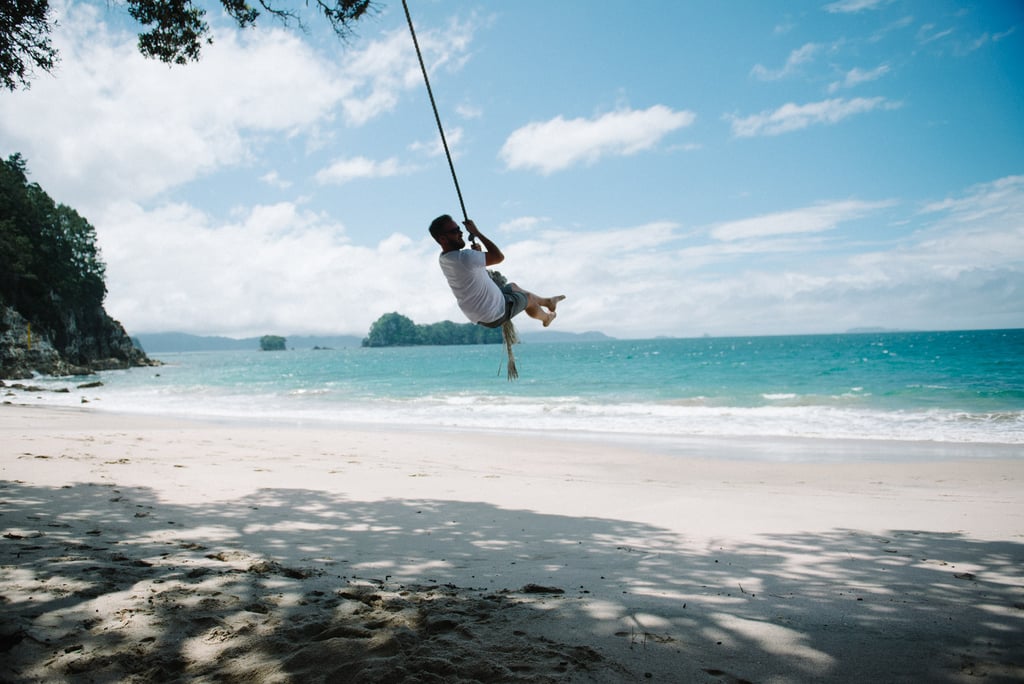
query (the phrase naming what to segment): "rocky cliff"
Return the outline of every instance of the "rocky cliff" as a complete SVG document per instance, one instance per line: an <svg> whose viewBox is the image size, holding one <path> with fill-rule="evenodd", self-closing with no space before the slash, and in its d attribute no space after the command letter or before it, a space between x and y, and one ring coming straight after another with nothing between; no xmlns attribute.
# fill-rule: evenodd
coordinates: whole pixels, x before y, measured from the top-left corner
<svg viewBox="0 0 1024 684"><path fill-rule="evenodd" d="M37 374L64 376L90 374L96 371L140 366L155 365L142 350L136 348L122 326L108 315L101 306L84 310L64 310L57 324L45 327L30 324L20 313L10 306L0 305L0 379L25 379Z"/></svg>

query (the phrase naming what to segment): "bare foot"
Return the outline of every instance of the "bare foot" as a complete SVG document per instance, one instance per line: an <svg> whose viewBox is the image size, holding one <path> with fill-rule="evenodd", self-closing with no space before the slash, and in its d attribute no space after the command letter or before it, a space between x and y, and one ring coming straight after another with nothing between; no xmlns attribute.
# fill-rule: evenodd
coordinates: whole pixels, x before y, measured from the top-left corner
<svg viewBox="0 0 1024 684"><path fill-rule="evenodd" d="M552 311L543 321L543 327L548 327L551 323L556 317L556 313Z"/></svg>
<svg viewBox="0 0 1024 684"><path fill-rule="evenodd" d="M564 295L559 295L559 296L548 298L549 303L547 307L549 309L553 312L556 310L557 303L565 299L567 297Z"/></svg>

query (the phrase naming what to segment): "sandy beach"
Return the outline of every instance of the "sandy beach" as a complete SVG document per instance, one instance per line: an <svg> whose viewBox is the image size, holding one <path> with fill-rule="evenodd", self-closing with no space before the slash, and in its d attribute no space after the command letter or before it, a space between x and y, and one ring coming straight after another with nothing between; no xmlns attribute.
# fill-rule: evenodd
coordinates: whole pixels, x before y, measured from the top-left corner
<svg viewBox="0 0 1024 684"><path fill-rule="evenodd" d="M184 421L70 409L0 405L0 649L4 682L46 681L451 682L980 682L1024 682L1024 461L1018 448L887 443L697 441L674 451L637 443L464 431L410 432Z"/></svg>

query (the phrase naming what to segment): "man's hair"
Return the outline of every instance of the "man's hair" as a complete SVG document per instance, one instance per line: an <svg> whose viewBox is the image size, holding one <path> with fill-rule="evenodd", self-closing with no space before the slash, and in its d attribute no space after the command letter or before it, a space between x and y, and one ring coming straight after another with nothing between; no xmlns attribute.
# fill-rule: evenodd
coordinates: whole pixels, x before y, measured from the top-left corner
<svg viewBox="0 0 1024 684"><path fill-rule="evenodd" d="M447 214L438 217L431 222L429 229L430 234L436 239L437 239L443 227L447 226L447 224L453 220L451 216Z"/></svg>

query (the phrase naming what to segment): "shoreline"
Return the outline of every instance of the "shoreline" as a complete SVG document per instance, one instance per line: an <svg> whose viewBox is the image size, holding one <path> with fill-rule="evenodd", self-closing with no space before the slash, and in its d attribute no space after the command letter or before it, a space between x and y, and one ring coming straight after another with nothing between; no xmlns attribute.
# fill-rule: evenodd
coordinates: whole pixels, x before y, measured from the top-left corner
<svg viewBox="0 0 1024 684"><path fill-rule="evenodd" d="M7 392L15 403L90 407L103 410L180 416L184 419L258 420L291 426L428 430L439 428L495 432L543 429L551 438L573 435L626 443L640 438L669 446L725 438L755 442L777 438L938 443L954 445L1001 444L1024 448L1024 415L1014 387L1020 384L1015 373L1000 380L981 367L974 373L935 376L935 358L950 358L969 365L982 362L965 352L964 344L929 347L934 341L917 340L890 354L874 344L851 344L840 363L818 348L804 358L752 339L753 347L715 349L713 359L697 362L710 351L650 340L643 349L609 347L606 354L586 354L567 363L555 344L538 356L535 376L513 385L496 375L478 350L468 349L455 370L447 347L393 348L360 360L316 352L274 355L251 352L238 357L212 352L158 370L137 369L99 374L100 386L88 388L70 379L39 379L40 393ZM994 362L1013 359L1006 347L1014 338L1001 339ZM801 452L813 455L817 448L784 450L787 459ZM379 375L379 371L401 363L402 373ZM673 380L665 385L658 371L665 370ZM850 454L869 454L871 450L851 449Z"/></svg>
<svg viewBox="0 0 1024 684"><path fill-rule="evenodd" d="M562 429L542 427L532 434L539 439L561 442L574 442L690 457L709 450L716 451L716 457L728 460L748 460L770 463L797 463L888 462L895 451L901 454L901 462L958 461L1024 458L1024 445L1002 442L979 442L901 439L874 437L832 437L793 435L648 434L633 432ZM108 418L117 426L124 421L185 426L208 427L381 433L404 432L423 434L476 435L483 439L524 434L523 429L451 425L430 426L415 422L392 424L307 417L270 418L234 415L160 413L156 411L133 411L86 404L63 405L41 402L18 402L7 400L0 407L34 410L66 412L70 415L90 416L91 426Z"/></svg>
<svg viewBox="0 0 1024 684"><path fill-rule="evenodd" d="M725 458L734 441L702 438L683 456L642 445L519 434L241 425L46 407L0 406L0 514L5 656L1 678L62 680L77 672L112 679L134 676L180 681L256 674L263 681L316 681L349 677L371 682L416 672L469 681L770 681L976 681L1018 681L1024 673L1024 460L1011 458L930 461L782 462ZM907 449L906 442L869 445L881 451ZM770 440L770 449L792 449L795 442Z"/></svg>

